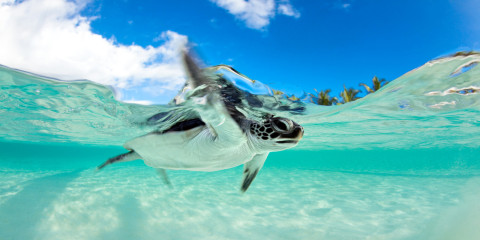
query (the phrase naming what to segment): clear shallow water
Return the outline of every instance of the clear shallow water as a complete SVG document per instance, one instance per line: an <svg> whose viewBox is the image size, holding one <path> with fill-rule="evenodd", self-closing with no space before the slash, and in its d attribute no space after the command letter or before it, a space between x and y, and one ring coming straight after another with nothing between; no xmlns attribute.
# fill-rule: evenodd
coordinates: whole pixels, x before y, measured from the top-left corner
<svg viewBox="0 0 480 240"><path fill-rule="evenodd" d="M118 102L109 88L84 81L73 83L60 82L5 68L0 68L0 239L243 239L248 238L277 239L475 239L479 236L480 192L479 104L480 68L474 63L480 61L479 55L436 60L406 74L377 92L351 104L329 107L306 105L306 113L300 114L278 111L305 126L305 137L295 149L272 154L246 194L239 194L242 167L211 173L180 171L168 171L174 188L166 187L152 169L139 162L116 164L97 173L93 169L106 159L124 151L120 146L127 140L150 131L159 126L145 124L146 118L170 108L166 106L144 106Z"/></svg>

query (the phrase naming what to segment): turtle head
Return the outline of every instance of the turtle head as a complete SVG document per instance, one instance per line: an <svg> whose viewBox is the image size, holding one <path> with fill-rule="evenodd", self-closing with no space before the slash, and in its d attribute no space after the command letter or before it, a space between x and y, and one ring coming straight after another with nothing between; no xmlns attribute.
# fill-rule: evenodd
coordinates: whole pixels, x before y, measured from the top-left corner
<svg viewBox="0 0 480 240"><path fill-rule="evenodd" d="M252 142L257 149L261 151L279 151L287 149L296 146L300 140L303 136L304 130L302 126L291 120L286 118L279 117L275 117L271 116L262 122L251 122L249 128L248 134L251 136Z"/></svg>

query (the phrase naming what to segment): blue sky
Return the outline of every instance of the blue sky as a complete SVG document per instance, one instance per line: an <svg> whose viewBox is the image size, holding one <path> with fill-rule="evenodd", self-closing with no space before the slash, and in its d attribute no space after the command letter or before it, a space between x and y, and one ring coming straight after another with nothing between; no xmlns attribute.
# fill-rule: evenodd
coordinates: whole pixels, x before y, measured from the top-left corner
<svg viewBox="0 0 480 240"><path fill-rule="evenodd" d="M359 0L344 1L336 0L311 1L305 0L261 0L251 1L250 5L243 0L137 1L94 0L73 2L78 6L71 14L88 19L89 30L92 34L100 36L115 45L136 46L146 49L150 46L160 48L177 36L167 36L166 31L186 37L197 45L197 50L208 65L228 64L250 77L268 84L274 88L299 95L303 90L313 92L313 88L322 89L331 88L335 95L339 93L343 85L357 87L360 82L369 83L374 75L392 80L432 59L455 51L480 49L480 1L418 0L389 1ZM139 100L143 94L131 89L148 87L149 81L138 84L127 84L113 80L105 83L123 84L125 98ZM173 95L178 84L169 85L163 82L156 89L166 87L160 96L148 100L159 102L165 101ZM161 55L154 59L161 62L170 56Z"/></svg>

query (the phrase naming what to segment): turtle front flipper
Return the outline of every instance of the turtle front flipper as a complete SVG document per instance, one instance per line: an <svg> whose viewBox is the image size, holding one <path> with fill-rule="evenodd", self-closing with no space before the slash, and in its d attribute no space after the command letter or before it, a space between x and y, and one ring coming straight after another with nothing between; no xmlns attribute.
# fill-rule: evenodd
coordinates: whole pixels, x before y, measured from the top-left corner
<svg viewBox="0 0 480 240"><path fill-rule="evenodd" d="M117 156L111 158L106 161L102 164L97 167L97 170L100 170L106 166L113 163L120 162L124 162L129 161L136 160L141 158L141 156L134 151L133 150L127 153L121 154Z"/></svg>
<svg viewBox="0 0 480 240"><path fill-rule="evenodd" d="M245 138L244 133L239 125L239 122L234 120L233 117L238 111L233 112L225 105L224 100L220 91L221 86L216 82L212 78L208 73L198 67L198 66L194 59L185 51L183 54L183 60L187 74L187 83L194 88L191 94L189 94L188 99L194 110L199 114L201 119L209 128L212 136L221 140L216 142L222 143L227 147L239 145Z"/></svg>
<svg viewBox="0 0 480 240"><path fill-rule="evenodd" d="M209 86L207 87L212 87L213 81L206 76L191 55L193 53L191 52L184 51L182 54L184 66L186 71L189 76L188 83L192 88L196 88L202 85Z"/></svg>
<svg viewBox="0 0 480 240"><path fill-rule="evenodd" d="M249 187L256 176L258 172L263 166L266 159L268 155L268 153L263 153L265 154L258 154L253 157L252 160L244 164L243 181L242 180L241 191L245 192Z"/></svg>

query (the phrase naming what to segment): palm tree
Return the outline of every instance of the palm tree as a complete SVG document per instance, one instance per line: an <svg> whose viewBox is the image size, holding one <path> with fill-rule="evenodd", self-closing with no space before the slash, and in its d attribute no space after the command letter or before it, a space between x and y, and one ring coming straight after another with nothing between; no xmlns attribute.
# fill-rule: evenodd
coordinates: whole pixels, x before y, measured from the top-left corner
<svg viewBox="0 0 480 240"><path fill-rule="evenodd" d="M344 88L344 89L340 94L340 95L342 99L342 103L346 103L354 101L360 98L356 95L362 91L352 88L346 89L345 85Z"/></svg>
<svg viewBox="0 0 480 240"><path fill-rule="evenodd" d="M389 81L387 81L384 79L382 78L380 81L375 75L372 80L373 86L372 84L372 88L371 88L367 85L363 83L360 83L359 86L363 86L366 90L368 93L372 93L378 90L382 87L389 83Z"/></svg>
<svg viewBox="0 0 480 240"><path fill-rule="evenodd" d="M290 96L287 95L289 94L285 94L286 98L293 101L299 101L300 99L293 94Z"/></svg>
<svg viewBox="0 0 480 240"><path fill-rule="evenodd" d="M322 105L329 106L334 104L338 102L338 99L335 97L330 97L329 94L331 91L331 89L328 89L320 91L320 92L315 89L314 89L317 95L316 97L314 94L310 93L311 97L310 100L314 103L318 105Z"/></svg>
<svg viewBox="0 0 480 240"><path fill-rule="evenodd" d="M273 95L284 95L284 92L279 90L272 89Z"/></svg>

